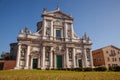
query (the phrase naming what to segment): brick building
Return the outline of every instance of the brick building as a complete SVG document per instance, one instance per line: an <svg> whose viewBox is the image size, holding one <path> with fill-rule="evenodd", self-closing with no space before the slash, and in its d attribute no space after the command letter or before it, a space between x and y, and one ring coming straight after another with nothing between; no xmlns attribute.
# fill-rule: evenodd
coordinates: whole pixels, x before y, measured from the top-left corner
<svg viewBox="0 0 120 80"><path fill-rule="evenodd" d="M0 60L0 70L7 70L14 69L14 68L16 65L16 60Z"/></svg>
<svg viewBox="0 0 120 80"><path fill-rule="evenodd" d="M93 62L95 67L100 66L104 66L108 68L109 67L111 67L120 66L120 49L112 45L105 47L92 51L93 55Z"/></svg>

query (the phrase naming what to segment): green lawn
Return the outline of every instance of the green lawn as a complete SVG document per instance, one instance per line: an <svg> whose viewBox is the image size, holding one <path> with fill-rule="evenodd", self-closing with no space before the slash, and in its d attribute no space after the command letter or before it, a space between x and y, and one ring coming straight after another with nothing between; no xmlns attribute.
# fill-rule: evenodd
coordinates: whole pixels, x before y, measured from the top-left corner
<svg viewBox="0 0 120 80"><path fill-rule="evenodd" d="M50 70L46 71L48 70L43 71L41 70L7 70L9 71L5 70L7 71L0 71L0 80L120 80L120 72L80 72L68 71L64 71Z"/></svg>

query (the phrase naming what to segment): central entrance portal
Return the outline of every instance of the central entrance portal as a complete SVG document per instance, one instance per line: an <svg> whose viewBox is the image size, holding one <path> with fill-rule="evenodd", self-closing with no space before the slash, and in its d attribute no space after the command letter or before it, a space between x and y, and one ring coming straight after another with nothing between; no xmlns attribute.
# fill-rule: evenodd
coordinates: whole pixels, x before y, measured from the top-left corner
<svg viewBox="0 0 120 80"><path fill-rule="evenodd" d="M57 61L56 60L57 63L57 69L62 69L62 55L57 55L57 59L56 57Z"/></svg>
<svg viewBox="0 0 120 80"><path fill-rule="evenodd" d="M33 69L37 69L38 67L38 59L33 59Z"/></svg>
<svg viewBox="0 0 120 80"><path fill-rule="evenodd" d="M82 59L79 59L78 62L79 63L79 67L82 67Z"/></svg>

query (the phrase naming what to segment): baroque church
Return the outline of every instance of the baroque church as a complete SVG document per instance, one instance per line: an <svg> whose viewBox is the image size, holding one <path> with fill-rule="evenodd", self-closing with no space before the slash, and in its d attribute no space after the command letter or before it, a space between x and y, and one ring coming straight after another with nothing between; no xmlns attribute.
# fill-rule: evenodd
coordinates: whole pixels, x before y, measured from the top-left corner
<svg viewBox="0 0 120 80"><path fill-rule="evenodd" d="M75 68L84 67L82 68L91 67L92 69L93 65L93 62L91 48L92 43L89 37L85 34L81 37L83 38L79 38L74 31L73 22L73 18L71 15L67 15L67 14L63 12L58 8L57 9L53 11L47 12L46 8L44 8L41 17L42 17L42 21L38 22L37 25L37 29L35 33L32 33L26 26L24 30L20 30L17 40L19 41L16 43L12 43L10 44L11 48L10 54L14 56L12 57L16 57L16 65L15 69L60 69L71 68ZM14 51L15 50L17 51Z"/></svg>

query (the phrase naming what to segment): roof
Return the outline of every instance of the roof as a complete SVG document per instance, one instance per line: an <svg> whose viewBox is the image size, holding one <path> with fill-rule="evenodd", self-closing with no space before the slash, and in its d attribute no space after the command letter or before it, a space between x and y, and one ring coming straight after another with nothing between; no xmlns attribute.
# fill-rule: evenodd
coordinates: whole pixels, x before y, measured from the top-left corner
<svg viewBox="0 0 120 80"><path fill-rule="evenodd" d="M68 15L60 10L61 9L57 9L57 10L47 12L45 11L43 12L42 17L45 16L49 16L54 17L56 16L52 14L58 14L62 16L62 18L70 19L73 20L72 16L70 15Z"/></svg>
<svg viewBox="0 0 120 80"><path fill-rule="evenodd" d="M110 46L106 46L92 51L95 51L103 49L110 47L112 47L116 49L120 50L120 48L117 47L113 45L108 45Z"/></svg>

